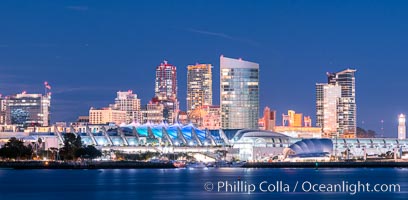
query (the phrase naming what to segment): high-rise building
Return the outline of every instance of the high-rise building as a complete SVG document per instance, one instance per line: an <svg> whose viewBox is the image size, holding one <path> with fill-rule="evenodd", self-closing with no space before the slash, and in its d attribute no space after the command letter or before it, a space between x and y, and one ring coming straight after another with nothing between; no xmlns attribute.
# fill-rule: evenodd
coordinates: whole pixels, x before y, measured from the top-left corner
<svg viewBox="0 0 408 200"><path fill-rule="evenodd" d="M127 91L119 91L117 92L117 96L115 99L115 103L116 104L112 105L114 109L123 110L121 111L126 111L127 115L126 119L126 123L139 122L141 122L142 118L141 109L141 102L139 98L138 100L137 94L133 94L133 90L129 90Z"/></svg>
<svg viewBox="0 0 408 200"><path fill-rule="evenodd" d="M337 133L339 128L338 121L338 103L341 96L341 87L337 85L323 84L316 84L316 107L317 109L316 114L317 122L317 126L322 128L324 134L327 137L335 136Z"/></svg>
<svg viewBox="0 0 408 200"><path fill-rule="evenodd" d="M118 125L125 122L127 114L126 111L118 110L110 108L111 107L97 109L92 107L91 107L89 111L89 123L92 124L101 124L114 123Z"/></svg>
<svg viewBox="0 0 408 200"><path fill-rule="evenodd" d="M25 92L22 93L5 97L2 104L2 109L5 109L5 123L9 125L32 126L50 126L50 115L51 95L49 92L47 95L37 94L28 94Z"/></svg>
<svg viewBox="0 0 408 200"><path fill-rule="evenodd" d="M163 105L163 115L164 121L171 124L175 122L177 117L177 113L179 112L179 103L177 99L177 75L176 66L170 65L167 61L163 61L165 62L156 67L155 91L155 96L152 100L153 103L158 103Z"/></svg>
<svg viewBox="0 0 408 200"><path fill-rule="evenodd" d="M340 72L334 73L327 73L328 79L328 84L320 83L316 84L316 110L317 126L321 127L326 137L332 137L337 135L340 137L355 137L356 133L356 110L355 87L355 74L356 70L352 69L347 69Z"/></svg>
<svg viewBox="0 0 408 200"><path fill-rule="evenodd" d="M356 69L348 69L335 73L328 73L328 83L332 85L337 85L341 86L341 97L338 104L338 114L339 132L344 135L349 135L355 137L356 133L357 123L357 108L356 103L355 80L355 75Z"/></svg>
<svg viewBox="0 0 408 200"><path fill-rule="evenodd" d="M245 128L258 129L259 104L259 64L239 59L234 59L221 56L220 59L220 91L221 113L221 128L226 129L241 129Z"/></svg>
<svg viewBox="0 0 408 200"><path fill-rule="evenodd" d="M166 100L176 100L177 98L177 75L176 66L174 66L170 64L169 65L167 61L163 61L165 62L163 63L156 67L155 91L155 97L157 97L159 101Z"/></svg>
<svg viewBox="0 0 408 200"><path fill-rule="evenodd" d="M212 66L209 64L197 64L195 65L191 65L187 66L187 113L190 113L191 111L201 107L205 105L212 105Z"/></svg>
<svg viewBox="0 0 408 200"><path fill-rule="evenodd" d="M406 139L406 118L404 114L400 114L399 116L398 135L398 139Z"/></svg>

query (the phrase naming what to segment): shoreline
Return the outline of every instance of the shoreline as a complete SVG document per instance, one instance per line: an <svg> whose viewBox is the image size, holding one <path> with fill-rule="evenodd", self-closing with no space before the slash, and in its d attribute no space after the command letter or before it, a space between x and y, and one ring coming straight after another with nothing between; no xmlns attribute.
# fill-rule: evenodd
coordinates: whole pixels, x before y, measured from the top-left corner
<svg viewBox="0 0 408 200"><path fill-rule="evenodd" d="M171 163L160 163L137 161L111 161L79 162L46 161L45 161L4 161L0 163L0 168L15 169L172 169L177 168ZM408 168L408 162L380 161L369 161L367 162L282 162L260 163L247 163L240 167L235 168L316 168L314 169L323 168Z"/></svg>
<svg viewBox="0 0 408 200"><path fill-rule="evenodd" d="M315 169L322 168L408 168L408 162L383 161L367 161L365 162L283 162L261 163L246 163L242 168L317 168Z"/></svg>
<svg viewBox="0 0 408 200"><path fill-rule="evenodd" d="M0 162L0 168L23 169L168 169L175 168L172 163L157 163L137 161L106 161L98 162L100 161L92 162L73 162L51 161L15 161L13 162Z"/></svg>

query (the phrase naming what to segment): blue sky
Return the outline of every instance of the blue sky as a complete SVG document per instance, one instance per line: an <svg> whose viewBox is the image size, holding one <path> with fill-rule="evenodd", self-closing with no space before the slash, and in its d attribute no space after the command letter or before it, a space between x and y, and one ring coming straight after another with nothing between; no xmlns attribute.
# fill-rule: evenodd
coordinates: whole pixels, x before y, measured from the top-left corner
<svg viewBox="0 0 408 200"><path fill-rule="evenodd" d="M259 63L261 72L260 95L261 111L265 105L278 110L278 116L290 108L315 118L315 83L326 81L326 71L336 72L348 67L357 69L357 87L358 125L368 129L380 130L380 121L384 120L385 136L396 137L398 113L408 113L407 92L408 84L407 75L408 14L406 1L197 1L45 1L12 1L2 0L0 6L0 93L6 95L24 91L43 92L43 81L47 80L53 88L53 121L73 121L79 115L86 115L90 106L99 107L112 103L117 91L131 89L138 94L144 105L154 94L154 71L156 66L165 59L178 67L179 95L182 109L186 108L186 66L197 62L214 64L214 102L219 104L219 55L238 58Z"/></svg>

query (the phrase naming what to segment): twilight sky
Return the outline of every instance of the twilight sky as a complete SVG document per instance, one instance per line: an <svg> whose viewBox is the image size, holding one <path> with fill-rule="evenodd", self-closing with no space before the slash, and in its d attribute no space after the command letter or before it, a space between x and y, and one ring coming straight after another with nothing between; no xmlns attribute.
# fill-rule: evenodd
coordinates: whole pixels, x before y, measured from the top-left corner
<svg viewBox="0 0 408 200"><path fill-rule="evenodd" d="M78 115L87 115L90 106L101 107L113 102L117 91L131 89L138 94L144 105L154 94L154 71L156 66L165 59L178 67L179 95L182 110L186 108L186 66L195 62L214 64L214 103L219 104L219 55L252 61L260 64L260 110L267 106L278 110L278 116L290 109L312 116L315 124L315 83L326 81L325 73L329 71L336 72L348 67L357 69L356 84L358 126L380 132L380 120L384 120L385 136L397 137L397 114L408 113L407 47L408 43L408 1L295 1L214 1L123 1L63 1L45 0L18 1L1 0L0 5L0 94L7 95L20 92L43 92L43 81L47 80L52 87L53 94L52 107L52 121L74 121Z"/></svg>

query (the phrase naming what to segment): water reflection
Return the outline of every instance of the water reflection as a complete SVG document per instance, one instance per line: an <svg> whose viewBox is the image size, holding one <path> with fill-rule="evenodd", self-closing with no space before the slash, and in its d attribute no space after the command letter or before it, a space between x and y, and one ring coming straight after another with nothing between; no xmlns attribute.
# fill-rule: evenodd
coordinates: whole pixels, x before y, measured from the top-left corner
<svg viewBox="0 0 408 200"><path fill-rule="evenodd" d="M389 199L408 199L408 170L396 168L386 169L294 169L251 169L225 168L217 169L211 168L209 169L145 169L77 170L0 170L0 199L168 199L269 199L273 198L282 199ZM240 181L247 184L258 184L265 180L269 183L283 182L293 187L297 181L301 182L308 181L314 183L334 184L343 181L353 183L358 181L371 183L390 184L401 184L401 193L360 193L353 195L346 193L306 193L299 190L287 193L265 193L258 191L251 194L246 193L216 192L218 181L226 181L230 183L236 183ZM203 186L207 182L214 183L214 191L208 193Z"/></svg>

